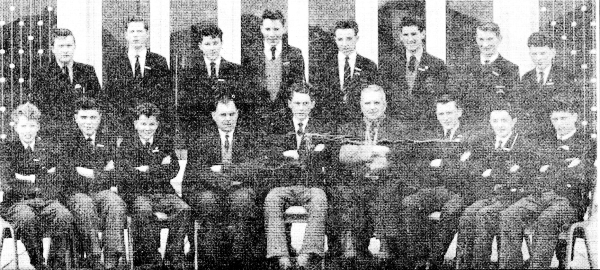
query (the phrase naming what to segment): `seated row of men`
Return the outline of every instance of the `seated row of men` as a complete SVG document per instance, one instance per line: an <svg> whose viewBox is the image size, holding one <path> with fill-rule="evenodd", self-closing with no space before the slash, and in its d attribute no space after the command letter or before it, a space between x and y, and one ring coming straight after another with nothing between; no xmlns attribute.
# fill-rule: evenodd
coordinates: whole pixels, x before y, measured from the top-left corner
<svg viewBox="0 0 600 270"><path fill-rule="evenodd" d="M61 134L59 143L36 137L40 126L40 111L30 103L19 106L12 114L18 139L5 145L6 161L4 165L2 216L15 224L36 266L43 267L40 236L52 236L50 267L55 270L64 267L64 255L73 240L86 256L82 263L96 269L123 267L123 230L128 212L133 218L134 264L138 266L164 264L184 269L190 266L182 247L184 236L189 235L192 219L201 221L199 250L202 264L208 267L232 267L261 268L265 257L283 269L312 266L323 258L325 235L329 237L332 256L339 257L343 267L369 256L367 248L373 235L381 241L381 249L375 255L382 263L412 268L424 264L443 265L443 256L454 234L458 233L457 267L478 268L488 265L493 236L500 235L500 268L522 267L520 248L524 228L533 222L535 230L530 267L548 268L561 228L583 217L587 203L586 198L594 179L595 141L577 127L578 110L576 100L556 100L549 117L555 130L538 144L523 137L515 127L518 119L509 103L496 104L489 115L490 133L460 122L464 110L458 101L447 96L429 104L440 122L425 131L387 115L386 94L381 86L371 85L361 90L360 104L363 118L340 126L325 124L312 117L315 100L307 84L294 84L288 100L288 109L269 116L272 123L268 129L251 129L238 121L239 113L234 95L225 92L214 102L211 115L215 124L196 133L195 140L188 153L188 164L183 179L181 200L170 185L179 168L172 139L165 135L160 110L148 102L137 107L133 124L136 131L121 140L101 128L102 110L94 99L82 98L75 103L73 115L78 129ZM303 205L308 211L308 223L302 248L296 261L290 259L283 220L285 208L292 205ZM166 256L163 262L157 251L158 227L151 221L154 212L166 212L171 223ZM434 236L422 226L433 211L441 211L440 229ZM431 236L435 239L431 250L426 244ZM101 244L98 231L104 231ZM99 263L104 250L104 264Z"/></svg>

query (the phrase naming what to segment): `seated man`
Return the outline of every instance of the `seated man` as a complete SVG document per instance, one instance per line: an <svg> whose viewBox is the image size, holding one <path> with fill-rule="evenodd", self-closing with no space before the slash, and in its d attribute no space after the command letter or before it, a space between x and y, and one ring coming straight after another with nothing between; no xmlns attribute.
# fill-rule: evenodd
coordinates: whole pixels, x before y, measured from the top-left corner
<svg viewBox="0 0 600 270"><path fill-rule="evenodd" d="M275 123L271 132L273 136L270 147L274 154L277 161L283 158L291 160L300 160L300 166L307 166L306 170L295 166L291 168L285 166L275 188L271 189L265 200L265 215L267 238L267 258L278 258L281 269L290 269L291 263L285 234L284 213L288 206L301 205L307 209L309 215L303 245L297 260L298 267L307 267L310 258L313 263L324 255L325 218L327 211L327 200L326 195L322 188L324 184L325 169L329 170L331 162L329 147L318 143L317 138L313 138L308 134L315 133L322 133L328 127L316 119L311 118L311 112L315 105L310 88L302 83L291 85L292 93L288 102L291 113L287 110L271 119L270 123ZM310 154L310 158L305 157Z"/></svg>
<svg viewBox="0 0 600 270"><path fill-rule="evenodd" d="M341 249L343 258L352 260L358 256L368 256L367 248L373 232L368 226L370 218L374 222L375 232L377 236L388 234L398 235L397 225L391 227L395 232L387 232L384 224L393 218L390 208L391 198L396 197L401 187L399 179L406 179L402 174L406 171L406 167L402 160L410 160L405 156L407 152L406 146L395 142L406 137L407 127L398 121L386 116L386 96L382 87L375 85L371 85L362 89L360 101L363 118L358 121L345 124L338 129L339 133L355 138L355 142L342 145L340 149L339 158L342 167L332 188L332 199L330 219L333 224L332 244L342 245L333 249Z"/></svg>
<svg viewBox="0 0 600 270"><path fill-rule="evenodd" d="M457 268L462 269L485 269L489 267L493 239L499 232L499 213L518 200L526 195L523 191L524 182L529 180L534 174L538 159L534 145L513 129L517 121L516 112L510 109L509 103L491 105L490 122L493 133L482 137L474 143L469 169L475 179L472 184L464 188L472 187L468 192L474 194L475 202L466 208L459 220L459 227L457 250Z"/></svg>
<svg viewBox="0 0 600 270"><path fill-rule="evenodd" d="M55 144L45 139L38 138L37 134L40 129L40 121L41 114L37 107L29 103L18 106L12 113L11 116L18 139L10 142L6 145L6 150L2 152L7 158L7 165L2 176L2 185L4 193L4 200L0 206L0 215L13 223L27 250L32 264L37 269L44 269L44 259L42 255L42 239L46 234L51 237L50 255L48 266L52 269L62 269L66 268L65 255L69 248L73 227L73 217L66 207L59 202L63 186L61 179L57 175L57 148ZM45 232L44 229L53 228Z"/></svg>
<svg viewBox="0 0 600 270"><path fill-rule="evenodd" d="M121 145L121 164L124 168L124 173L120 188L124 200L130 207L133 213L133 226L132 233L135 250L134 256L134 266L143 265L157 265L161 259L158 249L161 229L156 222L152 222L154 218L154 212L162 212L168 214L169 226L169 234L165 256L166 264L178 264L183 269L185 265L183 246L184 238L189 229L191 208L178 197L169 181L176 176L179 170L179 165L177 157L173 149L173 140L160 130L161 111L154 105L150 103L142 103L136 107L137 120L134 121L134 126L137 132L132 136L126 137Z"/></svg>
<svg viewBox="0 0 600 270"><path fill-rule="evenodd" d="M596 143L582 130L577 128L578 112L576 102L562 101L556 101L549 118L555 130L555 136L549 137L542 143L541 152L543 159L538 175L528 188L532 194L520 200L500 213L501 221L500 226L501 238L499 254L499 268L523 268L523 259L521 253L521 244L525 227L533 221L535 232L533 236L533 244L530 248L530 268L537 269L545 269L549 268L558 239L558 234L572 223L582 219L589 201L588 196L591 190L595 179L593 163L596 159Z"/></svg>
<svg viewBox="0 0 600 270"><path fill-rule="evenodd" d="M67 206L71 211L75 219L78 232L82 238L84 250L87 254L87 261L95 269L102 269L100 258L102 251L98 236L98 231L103 230L104 252L104 269L112 269L118 267L120 257L124 256L124 238L123 231L126 221L126 204L111 188L116 186L115 164L117 143L115 136L111 136L100 129L102 115L100 105L93 99L86 97L76 100L74 118L79 130L70 132L63 137L62 147L63 152L60 161L64 163L61 167L64 175L67 198Z"/></svg>
<svg viewBox="0 0 600 270"><path fill-rule="evenodd" d="M440 125L427 131L424 140L434 140L417 144L419 154L415 159L414 168L420 173L414 173L419 179L416 186L418 190L413 194L406 197L402 200L402 208L397 210L401 215L403 225L407 231L405 243L412 243L412 248L407 251L407 260L413 262L418 266L422 265L429 259L431 264L439 266L444 263L444 256L458 229L458 220L463 210L464 203L473 203L464 200L468 195L463 187L469 184L464 174L466 167L465 163L469 145L475 138L474 128L460 121L463 111L461 107L457 101L448 97L442 97L436 101L436 107L435 112ZM434 211L441 211L440 228L439 232L427 232L427 228L428 216ZM433 249L428 251L428 243L433 240ZM382 238L382 248L386 244Z"/></svg>
<svg viewBox="0 0 600 270"><path fill-rule="evenodd" d="M201 245L201 249L204 253L201 259L203 264L208 267L218 266L234 268L255 269L261 267L254 264L261 262L264 255L255 245L263 236L256 232L262 220L256 215L260 212L255 202L255 183L257 166L253 164L256 153L254 145L258 137L248 131L243 127L237 125L238 111L233 95L229 93L221 93L212 108L212 118L216 124L197 134L201 134L194 143L188 154L188 167L182 185L183 198L195 211L196 219L201 221L205 230L204 241ZM231 250L221 244L230 242Z"/></svg>

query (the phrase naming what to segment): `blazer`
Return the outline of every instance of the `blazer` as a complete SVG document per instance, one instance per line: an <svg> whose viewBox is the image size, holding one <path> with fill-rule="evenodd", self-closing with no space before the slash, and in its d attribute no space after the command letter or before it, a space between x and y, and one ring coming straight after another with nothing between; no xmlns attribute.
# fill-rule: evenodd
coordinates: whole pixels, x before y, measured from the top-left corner
<svg viewBox="0 0 600 270"><path fill-rule="evenodd" d="M466 65L459 67L451 77L448 86L451 92L463 100L463 119L476 120L485 120L489 117L490 107L493 103L508 101L516 101L518 97L519 70L518 66L499 55L497 59L485 67L480 62L480 57L472 58Z"/></svg>
<svg viewBox="0 0 600 270"><path fill-rule="evenodd" d="M149 148L143 144L137 133L124 139L119 149L119 160L118 165L121 171L120 191L124 200L129 204L133 202L137 196L153 194L175 194L175 191L171 185L170 181L177 176L179 169L179 165L177 156L174 151L174 146L172 138L159 133L155 133L152 144ZM140 166L149 166L148 172L141 172L134 168ZM162 164L163 158L170 157L171 161L167 164Z"/></svg>
<svg viewBox="0 0 600 270"><path fill-rule="evenodd" d="M430 109L438 97L446 92L446 84L448 77L448 72L444 61L431 55L426 52L423 52L420 63L416 70L417 75L411 92L408 83L406 80L406 68L407 62L405 49L390 55L381 59L380 70L382 81L384 84L388 98L388 110L391 116L399 117L411 121L426 119L435 119L435 116Z"/></svg>
<svg viewBox="0 0 600 270"><path fill-rule="evenodd" d="M40 109L42 115L46 120L41 121L45 123L52 123L57 122L61 124L72 121L73 111L73 105L76 100L84 96L95 98L99 97L101 93L101 88L93 66L81 63L74 62L72 70L73 76L72 83L68 80L56 61L54 60L47 65L40 68L34 73L32 87L28 94L29 100Z"/></svg>
<svg viewBox="0 0 600 270"><path fill-rule="evenodd" d="M180 90L178 108L178 113L180 124L185 133L204 128L212 122L210 112L215 108L211 108L219 91L222 91L230 88L234 89L235 95L240 95L244 89L241 85L242 82L240 65L230 62L223 58L221 58L217 79L212 79L208 76L208 72L202 54L192 58L189 66L183 69L179 86ZM236 105L239 106L244 102L237 102Z"/></svg>
<svg viewBox="0 0 600 270"><path fill-rule="evenodd" d="M107 68L106 73L107 77L104 98L106 102L112 106L116 117L122 124L130 125L133 120L130 116L137 105L146 102L152 103L159 107L165 120L163 123L168 123L174 112L175 97L172 85L171 72L167 64L167 60L161 55L148 51L146 55L144 70L143 72L144 76L138 82L134 78L134 74L126 50L124 50L116 57Z"/></svg>
<svg viewBox="0 0 600 270"><path fill-rule="evenodd" d="M379 78L377 66L373 61L357 54L354 73L350 81L344 83L344 90L342 90L340 85L338 60L337 53L330 56L319 68L319 72L315 72L316 77L312 80L317 87L317 91L314 94L316 105L313 114L315 117L325 120L329 119L333 120L344 121L361 117L360 102L360 92L365 85L378 84ZM344 100L345 93L347 98Z"/></svg>
<svg viewBox="0 0 600 270"><path fill-rule="evenodd" d="M117 185L116 170L117 166L117 154L116 150L117 144L116 136L100 132L100 128L96 135L94 145L90 144L79 130L73 131L66 135L61 147L62 151L59 166L60 172L65 181L66 188L65 193L71 195L78 193L92 193L110 189L112 187ZM90 179L79 175L76 170L76 167L82 167L94 170L94 178ZM104 170L111 160L115 165L115 170L109 171Z"/></svg>
<svg viewBox="0 0 600 270"><path fill-rule="evenodd" d="M33 152L26 151L20 140L12 141L7 143L4 148L6 157L4 166L6 166L2 177L2 188L5 193L3 203L7 205L11 205L22 200L37 198L50 199L60 199L61 193L64 187L63 183L58 175L58 149L57 145L37 137ZM16 179L15 173L23 175L35 175L35 182L32 183ZM54 167L54 172L50 173L48 172Z"/></svg>

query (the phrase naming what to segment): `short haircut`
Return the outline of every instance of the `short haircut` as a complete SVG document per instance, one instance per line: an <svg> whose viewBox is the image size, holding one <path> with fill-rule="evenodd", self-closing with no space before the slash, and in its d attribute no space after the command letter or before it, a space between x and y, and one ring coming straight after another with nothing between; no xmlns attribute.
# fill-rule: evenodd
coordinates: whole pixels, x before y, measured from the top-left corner
<svg viewBox="0 0 600 270"><path fill-rule="evenodd" d="M514 105L509 102L497 101L499 102L493 102L491 103L489 112L498 111L506 111L514 120L514 118L518 118L518 112Z"/></svg>
<svg viewBox="0 0 600 270"><path fill-rule="evenodd" d="M308 83L299 82L291 85L289 89L290 93L289 98L289 100L292 100L295 93L305 94L309 94L310 99L314 101L313 96L313 87L312 85Z"/></svg>
<svg viewBox="0 0 600 270"><path fill-rule="evenodd" d="M334 34L338 29L353 29L355 33L355 35L357 35L359 31L358 24L356 23L357 22L352 20L348 20L346 21L338 21L335 26L334 30Z"/></svg>
<svg viewBox="0 0 600 270"><path fill-rule="evenodd" d="M424 31L425 30L425 26L423 22L420 20L416 18L410 17L404 17L401 22L400 25L400 30L404 27L416 26L420 32Z"/></svg>
<svg viewBox="0 0 600 270"><path fill-rule="evenodd" d="M214 25L210 25L201 29L198 42L201 43L204 37L217 38L218 38L222 41L223 32L222 31L218 26Z"/></svg>
<svg viewBox="0 0 600 270"><path fill-rule="evenodd" d="M580 102L574 98L569 97L565 94L566 95L559 94L553 98L552 103L551 110L550 108L549 113L556 112L560 112L579 113L580 111Z"/></svg>
<svg viewBox="0 0 600 270"><path fill-rule="evenodd" d="M447 104L451 102L454 102L458 110L462 108L462 106L460 102L459 99L457 99L448 94L445 94L438 97L435 102L436 106L438 105L436 104Z"/></svg>
<svg viewBox="0 0 600 270"><path fill-rule="evenodd" d="M372 92L381 93L383 96L384 100L386 100L386 95L384 90L383 87L380 86L375 84L370 84L372 85L368 85L362 88L361 93L361 95L366 92Z"/></svg>
<svg viewBox="0 0 600 270"><path fill-rule="evenodd" d="M135 107L135 116L136 116L135 120L138 120L140 116L144 115L147 117L155 116L158 121L160 121L160 117L161 113L160 109L155 105L151 103L143 103Z"/></svg>
<svg viewBox="0 0 600 270"><path fill-rule="evenodd" d="M285 25L285 19L281 11L279 10L272 11L272 10L267 9L263 12L262 17L262 21L267 20L265 19L274 20L280 20L283 25Z"/></svg>
<svg viewBox="0 0 600 270"><path fill-rule="evenodd" d="M529 38L527 43L528 47L548 47L552 49L554 48L554 43L551 38L547 35L539 32L536 32L531 34Z"/></svg>
<svg viewBox="0 0 600 270"><path fill-rule="evenodd" d="M41 113L39 109L34 105L28 102L20 105L13 110L11 114L11 120L16 124L21 116L23 116L28 120L30 120L39 121L41 117Z"/></svg>
<svg viewBox="0 0 600 270"><path fill-rule="evenodd" d="M212 106L211 111L215 112L219 104L228 104L229 102L233 102L237 110L236 98L235 94L234 94L229 91L224 91L219 93L218 93L215 98Z"/></svg>
<svg viewBox="0 0 600 270"><path fill-rule="evenodd" d="M75 38L71 30L64 28L57 28L53 30L52 37L53 46L55 41L58 38L66 38L70 36L72 36L75 43Z"/></svg>
<svg viewBox="0 0 600 270"><path fill-rule="evenodd" d="M83 110L95 110L102 114L102 110L101 106L95 99L87 97L83 97L76 100L73 107L74 111L73 113L76 114L80 111Z"/></svg>
<svg viewBox="0 0 600 270"><path fill-rule="evenodd" d="M143 23L145 30L149 31L149 26L147 22L141 17L137 16L134 16L129 19L126 25L126 28L128 28L130 23Z"/></svg>
<svg viewBox="0 0 600 270"><path fill-rule="evenodd" d="M478 25L476 29L485 32L491 32L495 33L497 37L501 37L501 34L499 25L493 22L483 22L479 24Z"/></svg>

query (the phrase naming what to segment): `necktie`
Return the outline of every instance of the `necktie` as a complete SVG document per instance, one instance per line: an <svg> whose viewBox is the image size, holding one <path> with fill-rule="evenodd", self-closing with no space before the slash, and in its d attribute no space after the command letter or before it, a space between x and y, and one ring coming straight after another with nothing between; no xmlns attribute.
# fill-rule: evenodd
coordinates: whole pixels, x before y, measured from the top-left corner
<svg viewBox="0 0 600 270"><path fill-rule="evenodd" d="M410 58L409 64L408 65L408 69L410 72L414 72L415 70L416 62L416 58L413 54Z"/></svg>
<svg viewBox="0 0 600 270"><path fill-rule="evenodd" d="M346 86L347 84L351 79L351 69L349 61L349 56L347 56L345 57L344 72L343 85Z"/></svg>
<svg viewBox="0 0 600 270"><path fill-rule="evenodd" d="M226 134L225 137L224 147L226 151L229 151L230 147L229 136L230 135Z"/></svg>
<svg viewBox="0 0 600 270"><path fill-rule="evenodd" d="M305 134L303 124L301 121L298 125L297 136L300 137L300 143L298 145L298 149L301 149L303 145L304 141L304 136Z"/></svg>
<svg viewBox="0 0 600 270"><path fill-rule="evenodd" d="M210 77L214 79L215 78L217 78L216 69L216 64L215 62L211 62L210 65Z"/></svg>
<svg viewBox="0 0 600 270"><path fill-rule="evenodd" d="M451 140L452 138L452 130L450 129L446 130L445 129L445 134L444 139L447 140Z"/></svg>
<svg viewBox="0 0 600 270"><path fill-rule="evenodd" d="M273 46L270 48L272 55L272 60L275 60L276 58L276 48L277 47Z"/></svg>
<svg viewBox="0 0 600 270"><path fill-rule="evenodd" d="M62 68L62 73L65 81L70 84L71 82L69 71L67 66L65 64Z"/></svg>
<svg viewBox="0 0 600 270"><path fill-rule="evenodd" d="M93 140L91 137L90 137L86 138L86 140L87 144L91 146L93 149L94 145Z"/></svg>
<svg viewBox="0 0 600 270"><path fill-rule="evenodd" d="M146 141L145 144L144 144L147 149L150 150L152 145L151 144L149 141Z"/></svg>
<svg viewBox="0 0 600 270"><path fill-rule="evenodd" d="M544 85L544 72L542 71L538 73L539 75L538 84L541 85L539 86Z"/></svg>
<svg viewBox="0 0 600 270"><path fill-rule="evenodd" d="M33 152L32 146L31 145L27 145L25 148L25 152L28 154L32 154Z"/></svg>
<svg viewBox="0 0 600 270"><path fill-rule="evenodd" d="M490 60L485 60L484 63L484 65L489 65L490 64Z"/></svg>
<svg viewBox="0 0 600 270"><path fill-rule="evenodd" d="M136 59L134 70L135 68L134 74L134 78L136 79L140 79L142 77L140 64L139 59L139 55L135 55Z"/></svg>
<svg viewBox="0 0 600 270"><path fill-rule="evenodd" d="M502 141L501 140L497 140L495 144L495 149L497 149L497 150L501 148L502 144Z"/></svg>

